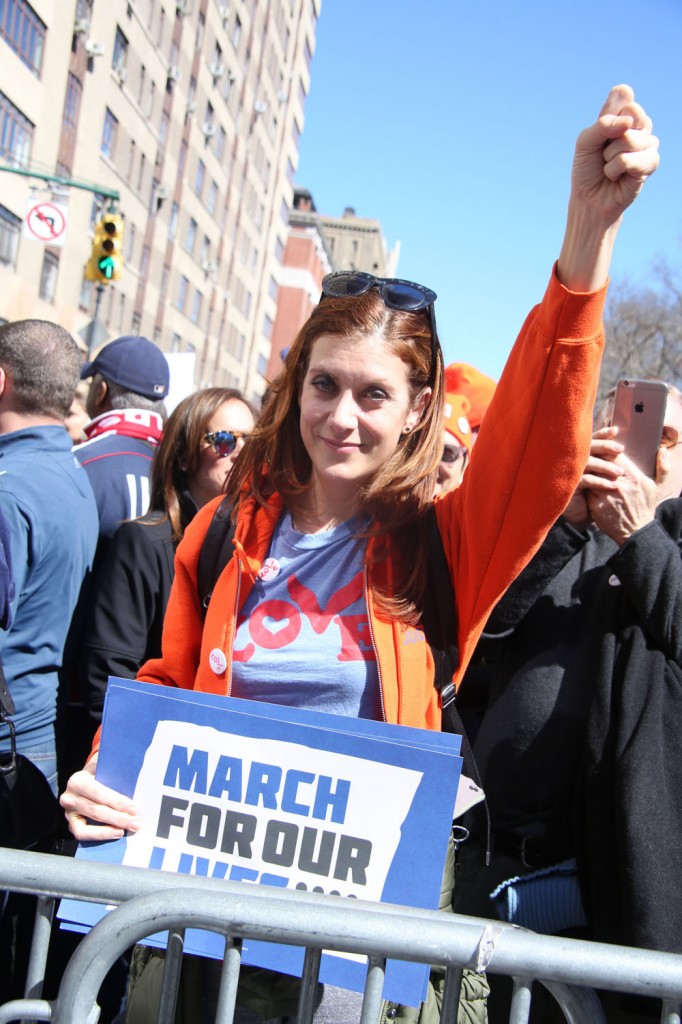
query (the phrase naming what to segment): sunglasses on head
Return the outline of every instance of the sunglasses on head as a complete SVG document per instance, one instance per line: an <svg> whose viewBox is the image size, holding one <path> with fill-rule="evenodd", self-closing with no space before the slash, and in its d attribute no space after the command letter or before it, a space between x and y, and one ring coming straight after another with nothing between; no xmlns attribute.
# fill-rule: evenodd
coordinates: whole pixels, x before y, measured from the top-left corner
<svg viewBox="0 0 682 1024"><path fill-rule="evenodd" d="M322 281L322 297L342 298L347 297L357 297L366 293L373 288L377 289L387 307L398 310L410 312L427 309L430 317L432 348L434 356L438 345L438 337L436 329L434 304L437 296L434 291L417 283L401 279L389 278L379 278L366 272L358 271L341 271L327 274Z"/></svg>
<svg viewBox="0 0 682 1024"><path fill-rule="evenodd" d="M222 458L227 457L233 453L236 447L239 438L246 440L249 436L248 434L236 431L217 431L204 434L203 440L212 448L216 455Z"/></svg>

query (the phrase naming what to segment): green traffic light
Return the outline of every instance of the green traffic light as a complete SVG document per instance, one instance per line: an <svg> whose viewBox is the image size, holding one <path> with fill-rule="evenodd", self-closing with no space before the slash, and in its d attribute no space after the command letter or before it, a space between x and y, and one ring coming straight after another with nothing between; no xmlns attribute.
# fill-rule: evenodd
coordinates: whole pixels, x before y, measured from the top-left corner
<svg viewBox="0 0 682 1024"><path fill-rule="evenodd" d="M99 259L97 263L98 270L102 273L107 280L112 280L115 264L114 260L110 255Z"/></svg>

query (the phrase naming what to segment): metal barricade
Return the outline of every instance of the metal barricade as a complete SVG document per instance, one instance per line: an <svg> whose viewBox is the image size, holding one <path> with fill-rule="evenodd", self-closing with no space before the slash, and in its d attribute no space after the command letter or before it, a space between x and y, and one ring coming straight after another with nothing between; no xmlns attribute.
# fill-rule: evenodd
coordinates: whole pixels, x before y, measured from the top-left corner
<svg viewBox="0 0 682 1024"><path fill-rule="evenodd" d="M70 858L0 849L0 888L38 895L41 923L32 954L26 998L0 1006L0 1024L17 1020L50 1021L54 1024L96 1024L100 1012L96 1001L100 984L115 961L138 940L163 929L178 937L185 928L202 928L222 934L227 942L215 1024L229 1024L233 1018L240 963L240 939L245 937L306 947L305 969L297 1018L298 1024L311 1024L321 949L367 954L370 962L359 1024L376 1024L380 1018L385 960L391 958L444 966L446 970L441 1022L455 1022L462 967L509 975L516 980L509 1024L524 1024L528 1019L532 981L537 978L553 992L569 1024L597 1024L604 1019L593 988L651 996L662 1000L662 1024L679 1024L682 1004L682 956L535 934L503 923L309 893L74 860ZM64 973L56 1000L40 999L40 973L46 958L45 934L49 926L51 902L64 896L117 906L80 942ZM172 1023L174 1010L174 965L179 959L180 949L167 959L165 1001L158 1024Z"/></svg>

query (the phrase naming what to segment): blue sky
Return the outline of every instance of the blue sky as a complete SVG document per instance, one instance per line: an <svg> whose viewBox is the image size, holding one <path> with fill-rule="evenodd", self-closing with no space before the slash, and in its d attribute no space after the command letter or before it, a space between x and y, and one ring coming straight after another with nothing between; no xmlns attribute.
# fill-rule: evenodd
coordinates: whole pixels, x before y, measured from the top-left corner
<svg viewBox="0 0 682 1024"><path fill-rule="evenodd" d="M628 82L653 119L661 144L661 166L623 222L612 267L612 282L646 286L654 284L652 265L662 256L673 268L682 262L682 3L678 0L620 0L615 4L596 0L532 0L463 2L456 0L323 0L296 182L312 191L318 211L336 216L352 205L359 216L378 217L389 246L400 242L399 276L422 282L438 291L437 315L446 361L467 360L496 378L527 312L541 297L562 240L574 140L581 129L595 119L611 85Z"/></svg>

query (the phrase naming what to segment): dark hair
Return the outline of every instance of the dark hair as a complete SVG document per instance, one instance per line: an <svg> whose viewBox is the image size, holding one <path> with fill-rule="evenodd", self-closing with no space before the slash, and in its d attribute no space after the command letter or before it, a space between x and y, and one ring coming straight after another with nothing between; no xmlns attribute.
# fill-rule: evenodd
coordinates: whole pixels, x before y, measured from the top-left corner
<svg viewBox="0 0 682 1024"><path fill-rule="evenodd" d="M442 451L443 383L443 360L439 345L433 346L429 310L405 311L388 308L374 288L361 296L323 299L300 330L287 355L282 371L270 386L268 398L250 443L242 449L226 488L235 502L245 484L262 505L274 491L281 494L287 507L296 512L311 484L311 462L301 439L299 395L308 367L313 343L322 335L361 337L381 335L391 351L407 365L410 400L414 403L429 385L433 392L419 424L411 433L402 436L394 452L360 492L360 510L370 521L369 534L394 535L411 528L410 537L415 538L415 524L421 521L432 499L436 471ZM396 581L396 595L380 594L381 605L390 613L416 620L423 588L425 553L419 540L412 544L402 578Z"/></svg>
<svg viewBox="0 0 682 1024"><path fill-rule="evenodd" d="M63 421L68 413L78 384L82 357L75 340L65 329L56 323L34 319L8 322L0 326L0 365L12 382L12 394L17 411L23 414L44 416Z"/></svg>
<svg viewBox="0 0 682 1024"><path fill-rule="evenodd" d="M213 387L201 390L189 395L178 404L165 423L163 435L154 455L151 473L150 511L164 512L170 521L174 540L180 540L184 531L181 512L181 496L186 487L187 478L198 470L201 456L201 443L204 435L208 430L210 420L221 405L230 400L240 401L253 413L251 405L237 389Z"/></svg>

